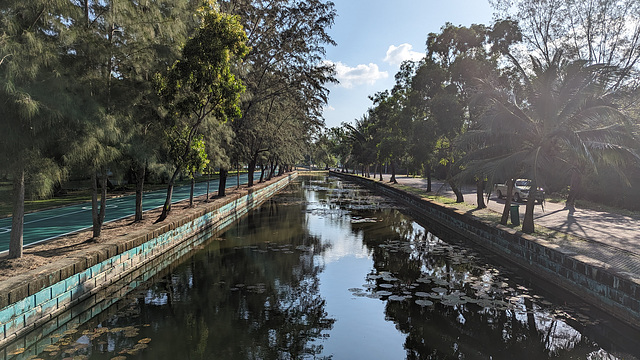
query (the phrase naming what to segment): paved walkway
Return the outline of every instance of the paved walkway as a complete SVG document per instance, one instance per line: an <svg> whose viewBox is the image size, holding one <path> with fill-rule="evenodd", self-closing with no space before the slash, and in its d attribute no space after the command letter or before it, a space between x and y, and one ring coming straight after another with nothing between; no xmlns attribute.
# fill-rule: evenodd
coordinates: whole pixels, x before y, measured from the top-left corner
<svg viewBox="0 0 640 360"><path fill-rule="evenodd" d="M545 202L544 206L536 205L534 213L535 223L553 230L578 237L583 240L570 239L559 235L552 243L574 253L583 260L587 262L615 268L618 272L636 280L640 283L640 219L619 214L576 208L574 212L564 207L564 204ZM428 180L401 175L395 177L399 184L422 189L426 189ZM432 194L455 197L449 186L440 181L434 180L432 184ZM493 194L487 202L485 194L485 201L489 209L501 213L504 206L504 200L498 198ZM462 188L465 202L476 205L476 197L475 188ZM519 210L521 219L524 217L525 203L521 203ZM385 182L389 181L391 175L385 174L383 178Z"/></svg>

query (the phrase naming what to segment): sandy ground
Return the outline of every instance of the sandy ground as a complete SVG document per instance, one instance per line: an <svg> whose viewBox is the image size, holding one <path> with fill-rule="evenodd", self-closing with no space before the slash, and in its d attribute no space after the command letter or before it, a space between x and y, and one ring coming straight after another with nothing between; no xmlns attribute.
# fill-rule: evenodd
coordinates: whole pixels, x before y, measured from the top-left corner
<svg viewBox="0 0 640 360"><path fill-rule="evenodd" d="M0 282L11 277L56 261L98 244L102 243L139 229L152 226L161 213L161 207L150 211L145 211L143 220L139 222L133 222L133 216L104 224L101 237L93 240L91 229L68 235L46 242L27 247L23 250L23 257L18 259L8 259L8 255L0 256ZM188 200L181 201L173 204L172 209L166 221L184 212L192 211L205 204L205 195L194 198L194 207L188 208ZM227 195L233 193L235 189L227 189Z"/></svg>

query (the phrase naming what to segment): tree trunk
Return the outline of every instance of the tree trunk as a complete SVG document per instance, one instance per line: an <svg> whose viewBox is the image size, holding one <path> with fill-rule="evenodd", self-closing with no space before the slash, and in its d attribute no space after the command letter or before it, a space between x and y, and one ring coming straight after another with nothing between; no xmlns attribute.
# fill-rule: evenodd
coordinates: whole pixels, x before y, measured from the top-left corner
<svg viewBox="0 0 640 360"><path fill-rule="evenodd" d="M251 188L254 184L253 176L254 177L255 168L257 161L257 155L256 155L249 161L248 166L248 182L247 186Z"/></svg>
<svg viewBox="0 0 640 360"><path fill-rule="evenodd" d="M273 175L273 162L269 162L267 175L266 179L267 181L271 180L271 179Z"/></svg>
<svg viewBox="0 0 640 360"><path fill-rule="evenodd" d="M24 214L25 182L24 178L25 176L24 169L21 169L16 172L13 187L13 195L14 199L12 217L12 224L9 247L9 258L21 258L23 254L23 234Z"/></svg>
<svg viewBox="0 0 640 360"><path fill-rule="evenodd" d="M569 192L566 203L566 208L573 210L575 210L575 202L579 196L581 192L582 188L582 179L581 174L577 171L572 171L571 182Z"/></svg>
<svg viewBox="0 0 640 360"><path fill-rule="evenodd" d="M173 189L175 180L179 172L179 169L176 169L172 175L172 176L169 181L169 183L167 189L167 193L164 205L163 206L162 212L160 216L156 221L156 223L163 221L167 218L168 214L171 210L171 205Z"/></svg>
<svg viewBox="0 0 640 360"><path fill-rule="evenodd" d="M390 182L396 184L397 184L396 175L395 163L393 160L390 162L391 166L391 175Z"/></svg>
<svg viewBox="0 0 640 360"><path fill-rule="evenodd" d="M429 192L433 191L432 190L432 183L431 170L431 166L429 165L426 166L427 183L427 187L426 191Z"/></svg>
<svg viewBox="0 0 640 360"><path fill-rule="evenodd" d="M97 171L92 174L92 212L92 232L93 238L99 238L101 235L101 229L104 221L106 209L107 181L107 171L103 167L101 178L98 177ZM101 192L100 193L100 202L98 205L98 181L100 181Z"/></svg>
<svg viewBox="0 0 640 360"><path fill-rule="evenodd" d="M511 201L511 194L513 191L514 183L514 179L508 179L507 184L507 193L505 196L505 205L502 214L500 223L506 226L508 221L510 211Z"/></svg>
<svg viewBox="0 0 640 360"><path fill-rule="evenodd" d="M537 185L532 181L528 198L527 200L525 214L522 225L522 231L525 233L530 234L534 232L534 213L535 201L537 190Z"/></svg>
<svg viewBox="0 0 640 360"><path fill-rule="evenodd" d="M262 183L264 180L265 172L265 168L264 163L261 163L260 165L261 169L261 173L259 182Z"/></svg>
<svg viewBox="0 0 640 360"><path fill-rule="evenodd" d="M277 165L277 163L275 162L271 162L270 170L268 178L270 180L271 178L275 176L275 172Z"/></svg>
<svg viewBox="0 0 640 360"><path fill-rule="evenodd" d="M193 207L194 200L194 196L195 178L193 174L192 173L190 184L190 190L189 203L189 207Z"/></svg>
<svg viewBox="0 0 640 360"><path fill-rule="evenodd" d="M464 198L463 194L457 185L452 179L448 179L447 182L456 196L456 203L460 203L464 202Z"/></svg>
<svg viewBox="0 0 640 360"><path fill-rule="evenodd" d="M146 166L140 165L139 166L135 173L136 179L136 188L135 211L135 217L134 221L139 221L143 220L143 192L144 182L146 170Z"/></svg>
<svg viewBox="0 0 640 360"><path fill-rule="evenodd" d="M484 201L484 189L486 182L483 178L478 178L476 181L477 206L477 209L483 209L487 207Z"/></svg>
<svg viewBox="0 0 640 360"><path fill-rule="evenodd" d="M219 180L218 197L224 197L226 193L226 183L228 172L226 169L220 168L219 176Z"/></svg>
<svg viewBox="0 0 640 360"><path fill-rule="evenodd" d="M93 171L91 176L92 190L92 196L91 200L92 204L92 236L95 238L99 237L101 232L101 228L99 225L98 200L98 180L97 171Z"/></svg>
<svg viewBox="0 0 640 360"><path fill-rule="evenodd" d="M240 187L239 172L240 174L239 161L237 161L236 164L236 179L237 183L236 185L236 189L239 189Z"/></svg>
<svg viewBox="0 0 640 360"><path fill-rule="evenodd" d="M209 198L210 182L210 175L209 170L207 176L208 176L207 181L206 193L206 197L205 201L207 201L208 203Z"/></svg>
<svg viewBox="0 0 640 360"><path fill-rule="evenodd" d="M380 167L379 171L380 169L379 176L379 181L383 181L383 165L384 164L380 163Z"/></svg>

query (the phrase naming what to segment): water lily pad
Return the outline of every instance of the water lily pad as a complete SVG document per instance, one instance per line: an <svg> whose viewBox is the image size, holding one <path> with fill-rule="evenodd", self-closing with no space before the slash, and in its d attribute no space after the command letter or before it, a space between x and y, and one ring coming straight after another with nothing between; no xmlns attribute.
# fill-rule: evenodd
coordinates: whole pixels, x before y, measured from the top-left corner
<svg viewBox="0 0 640 360"><path fill-rule="evenodd" d="M392 288L395 286L392 284L383 283L378 285L382 288Z"/></svg>
<svg viewBox="0 0 640 360"><path fill-rule="evenodd" d="M494 305L495 304L491 301L486 299L481 299L476 302L479 306L484 307L493 307Z"/></svg>
<svg viewBox="0 0 640 360"><path fill-rule="evenodd" d="M392 295L387 299L390 301L404 301L406 297L397 295Z"/></svg>
<svg viewBox="0 0 640 360"><path fill-rule="evenodd" d="M434 283L438 285L445 286L443 285L447 285L450 283L446 280L437 278L433 280L433 284Z"/></svg>
<svg viewBox="0 0 640 360"><path fill-rule="evenodd" d="M429 306L433 305L433 302L429 300L423 299L417 299L419 300L415 300L415 302L417 305L424 306Z"/></svg>
<svg viewBox="0 0 640 360"><path fill-rule="evenodd" d="M393 294L392 292L386 291L384 290L380 290L382 291L377 291L375 294L379 296L389 296Z"/></svg>
<svg viewBox="0 0 640 360"><path fill-rule="evenodd" d="M430 294L425 292L417 292L416 291L415 296L420 297L430 297Z"/></svg>
<svg viewBox="0 0 640 360"><path fill-rule="evenodd" d="M134 346L134 350L138 350L139 351L147 348L148 346L147 344L139 343L135 345Z"/></svg>
<svg viewBox="0 0 640 360"><path fill-rule="evenodd" d="M145 338L141 339L137 342L143 344L147 344L151 342L151 338Z"/></svg>
<svg viewBox="0 0 640 360"><path fill-rule="evenodd" d="M45 346L43 350L46 352L50 352L59 351L60 349L60 347L56 345L51 344L46 346Z"/></svg>
<svg viewBox="0 0 640 360"><path fill-rule="evenodd" d="M455 299L443 299L441 302L442 305L449 306L455 306L459 305L459 302Z"/></svg>
<svg viewBox="0 0 640 360"><path fill-rule="evenodd" d="M444 293L448 290L445 288L439 287L436 287L432 288L432 291L438 293Z"/></svg>

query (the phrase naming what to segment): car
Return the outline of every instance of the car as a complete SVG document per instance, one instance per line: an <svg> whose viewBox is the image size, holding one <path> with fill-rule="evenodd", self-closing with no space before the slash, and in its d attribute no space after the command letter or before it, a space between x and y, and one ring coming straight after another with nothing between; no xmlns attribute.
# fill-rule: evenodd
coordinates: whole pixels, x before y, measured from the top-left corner
<svg viewBox="0 0 640 360"><path fill-rule="evenodd" d="M517 202L520 202L524 200L528 200L529 197L532 180L528 179L516 179L514 185L513 190L511 195L513 200ZM507 195L508 191L508 187L506 183L502 184L494 184L494 190L498 197L499 198L503 198ZM544 190L538 186L535 198L536 202L542 203L544 200Z"/></svg>

